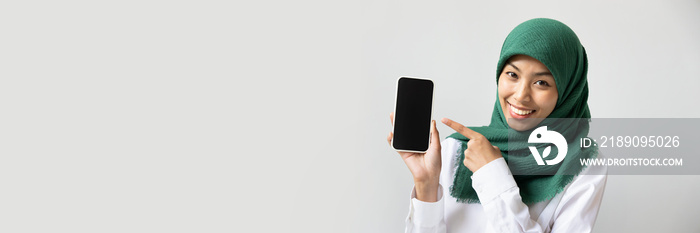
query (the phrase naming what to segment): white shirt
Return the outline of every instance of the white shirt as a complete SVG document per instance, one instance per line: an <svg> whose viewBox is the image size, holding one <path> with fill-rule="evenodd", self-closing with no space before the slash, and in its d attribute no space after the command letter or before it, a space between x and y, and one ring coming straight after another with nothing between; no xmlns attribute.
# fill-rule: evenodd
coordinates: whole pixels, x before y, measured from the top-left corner
<svg viewBox="0 0 700 233"><path fill-rule="evenodd" d="M447 138L442 143L442 171L440 175L440 184L437 202L424 202L415 198L415 186L411 194L409 213L406 222L406 233L443 232L591 232L594 225L603 195L607 177L607 169L602 166L590 166L585 168L565 189L550 200L528 205L523 203L517 186L504 159L499 158L483 166L472 175L472 184L482 204L473 204L459 203L449 193L449 188L453 182L460 142L452 138Z"/></svg>

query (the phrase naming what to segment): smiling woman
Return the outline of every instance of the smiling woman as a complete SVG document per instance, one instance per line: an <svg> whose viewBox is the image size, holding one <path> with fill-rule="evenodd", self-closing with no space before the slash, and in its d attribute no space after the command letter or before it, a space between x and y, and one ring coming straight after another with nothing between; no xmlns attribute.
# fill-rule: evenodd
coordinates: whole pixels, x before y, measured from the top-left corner
<svg viewBox="0 0 700 233"><path fill-rule="evenodd" d="M431 142L427 153L399 153L413 175L415 186L412 192L409 214L406 220L406 232L590 232L595 222L607 179L605 167L584 167L578 162L578 158L590 158L598 156L595 148L575 151L569 150L566 159L560 163L542 166L538 165L530 154L522 154L523 150L528 151L525 143L509 144L509 133L514 130L519 134L526 135L537 127L548 122L544 119L563 118L584 119L582 125L551 125L550 130L558 132L566 138L579 138L587 136L590 113L588 108L587 55L576 34L566 25L556 20L539 18L527 21L519 25L508 35L502 49L496 72L498 91L490 125L480 127L468 127L446 118L441 121L456 131L441 143L434 121L431 127ZM527 171L531 174L547 171L546 175L512 175L511 171Z"/></svg>
<svg viewBox="0 0 700 233"><path fill-rule="evenodd" d="M508 119L508 124L511 128L519 131L523 131L532 128L538 124L552 112L557 102L557 92L555 80L551 73L544 64L536 59L526 55L515 55L508 60L499 78L498 87L499 97L504 116ZM517 120L526 118L530 118L535 120L525 121Z"/></svg>

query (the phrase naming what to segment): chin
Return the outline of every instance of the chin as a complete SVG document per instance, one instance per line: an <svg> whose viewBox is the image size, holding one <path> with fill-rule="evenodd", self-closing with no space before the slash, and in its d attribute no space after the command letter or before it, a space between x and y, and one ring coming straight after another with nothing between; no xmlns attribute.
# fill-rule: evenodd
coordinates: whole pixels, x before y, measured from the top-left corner
<svg viewBox="0 0 700 233"><path fill-rule="evenodd" d="M544 120L543 118L534 118L536 117L530 118L519 119L511 118L507 117L506 119L509 126L511 128L517 131L526 131L532 129L538 125L538 124Z"/></svg>

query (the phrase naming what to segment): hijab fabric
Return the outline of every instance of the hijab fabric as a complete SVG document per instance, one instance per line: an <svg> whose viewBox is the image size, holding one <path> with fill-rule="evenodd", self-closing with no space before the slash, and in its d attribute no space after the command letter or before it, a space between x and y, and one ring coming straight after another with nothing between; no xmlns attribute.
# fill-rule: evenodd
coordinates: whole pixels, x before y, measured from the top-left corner
<svg viewBox="0 0 700 233"><path fill-rule="evenodd" d="M587 55L576 34L566 25L553 19L537 18L522 23L512 30L503 44L497 66L496 83L507 60L515 55L526 55L534 58L543 63L553 75L558 93L557 103L552 113L538 125L529 130L520 132L510 129L501 108L501 104L497 95L490 124L486 126L469 128L484 135L493 145L498 146L511 171L518 186L523 202L527 204L535 203L550 199L563 190L584 167L578 159L596 157L598 152L596 147L582 149L578 144L580 138L587 137L589 127L590 113L587 103L588 94L587 73ZM538 165L528 147L527 139L532 130L547 124L548 129L562 134L568 142L568 153L561 163L554 165ZM478 197L472 186L472 172L463 164L464 154L469 139L458 133L447 136L461 141L460 158L454 163L457 167L453 183L449 193L460 202L469 203L479 203ZM549 145L537 145L539 151ZM558 151L551 152L554 156Z"/></svg>

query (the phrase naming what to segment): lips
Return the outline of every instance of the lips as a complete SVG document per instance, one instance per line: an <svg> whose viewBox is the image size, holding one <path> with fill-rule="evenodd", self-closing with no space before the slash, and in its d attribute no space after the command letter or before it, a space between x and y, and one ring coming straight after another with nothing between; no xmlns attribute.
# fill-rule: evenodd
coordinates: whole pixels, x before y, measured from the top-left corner
<svg viewBox="0 0 700 233"><path fill-rule="evenodd" d="M525 108L517 107L507 102L508 107L510 111L509 111L511 116L515 118L524 118L529 116L535 112L537 111L535 110L527 109Z"/></svg>

